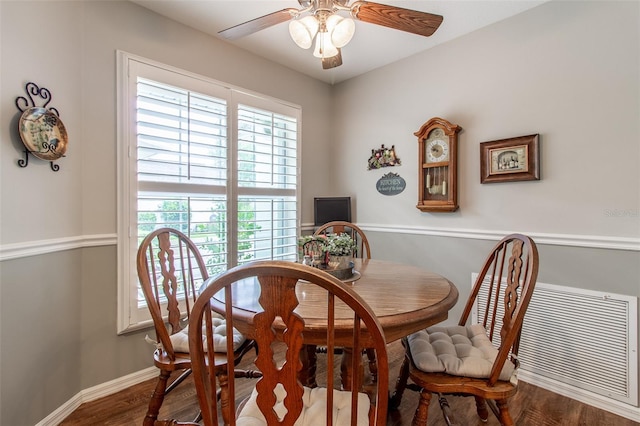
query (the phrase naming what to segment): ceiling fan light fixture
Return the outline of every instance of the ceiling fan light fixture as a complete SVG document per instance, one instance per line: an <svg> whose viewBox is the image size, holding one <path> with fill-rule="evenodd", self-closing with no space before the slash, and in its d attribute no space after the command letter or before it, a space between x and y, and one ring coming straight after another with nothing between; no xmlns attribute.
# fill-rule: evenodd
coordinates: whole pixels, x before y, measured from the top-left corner
<svg viewBox="0 0 640 426"><path fill-rule="evenodd" d="M296 44L303 49L307 49L311 47L313 39L318 31L319 26L319 22L312 14L299 20L292 20L289 25L289 32L291 37Z"/></svg>
<svg viewBox="0 0 640 426"><path fill-rule="evenodd" d="M345 18L336 14L334 14L327 18L326 24L328 32L331 34L331 40L333 45L338 48L344 47L353 37L355 30L355 22L350 18Z"/></svg>
<svg viewBox="0 0 640 426"><path fill-rule="evenodd" d="M377 3L373 1L339 0L299 0L300 9L290 7L232 26L217 33L226 40L234 40L285 22L289 22L289 32L294 42L303 49L309 49L317 39L313 55L322 59L323 69L330 69L342 65L341 49L349 43L355 32L355 20L386 27L425 37L431 36L439 27L443 21L443 17L439 15ZM344 18L341 14L349 16Z"/></svg>
<svg viewBox="0 0 640 426"><path fill-rule="evenodd" d="M313 55L318 58L329 58L338 55L338 51L337 47L332 44L330 34L327 32L321 32L317 34L316 41L315 49Z"/></svg>

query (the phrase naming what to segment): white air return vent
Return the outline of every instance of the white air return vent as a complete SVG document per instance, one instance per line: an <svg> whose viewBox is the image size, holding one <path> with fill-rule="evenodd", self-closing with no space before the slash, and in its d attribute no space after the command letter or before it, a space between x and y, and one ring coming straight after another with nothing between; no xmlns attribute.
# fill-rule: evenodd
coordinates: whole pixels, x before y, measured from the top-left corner
<svg viewBox="0 0 640 426"><path fill-rule="evenodd" d="M524 320L519 355L522 370L623 402L638 406L638 392L636 380L638 372L637 339L637 298L634 297L541 283L537 282L536 286ZM475 306L472 315L472 323L478 323L478 308L482 312L484 306ZM483 297L477 297L478 304L485 304L486 292ZM502 318L504 311L499 309L498 318ZM478 275L472 274L472 285Z"/></svg>

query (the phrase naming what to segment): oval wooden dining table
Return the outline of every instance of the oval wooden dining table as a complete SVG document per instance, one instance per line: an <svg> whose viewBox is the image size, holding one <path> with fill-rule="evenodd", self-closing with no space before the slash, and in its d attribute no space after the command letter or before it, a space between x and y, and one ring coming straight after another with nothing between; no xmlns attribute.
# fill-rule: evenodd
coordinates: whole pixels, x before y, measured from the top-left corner
<svg viewBox="0 0 640 426"><path fill-rule="evenodd" d="M356 272L352 278L343 281L360 295L369 305L376 315L383 329L387 343L393 342L419 330L447 319L449 310L457 303L458 291L454 284L442 276L419 267L395 262L371 259L354 259L354 268ZM327 334L327 303L326 292L317 286L301 281L295 286L299 304L295 312L304 319L305 325L303 334L305 343L309 349L300 354L304 366L300 378L302 383L309 386L315 386L315 345L322 345L326 343ZM232 295L234 326L248 338L254 338L253 316L262 309L259 304L260 287L256 279L247 279L235 283L232 287ZM342 384L350 383L350 358L352 354L348 347L352 340L352 328L353 312L346 309L341 310L339 304L336 309L335 345L345 347L342 363ZM212 302L212 310L224 313L223 297L213 297ZM274 327L277 332L282 332L284 325L275 323ZM361 341L363 347L368 347L366 332ZM376 365L370 365L374 370Z"/></svg>

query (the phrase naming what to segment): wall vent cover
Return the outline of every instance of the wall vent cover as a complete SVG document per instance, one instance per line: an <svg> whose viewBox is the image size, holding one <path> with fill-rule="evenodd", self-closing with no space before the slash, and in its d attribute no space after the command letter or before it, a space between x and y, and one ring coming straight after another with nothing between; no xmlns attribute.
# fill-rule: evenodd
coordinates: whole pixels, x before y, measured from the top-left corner
<svg viewBox="0 0 640 426"><path fill-rule="evenodd" d="M629 404L637 406L638 402L637 378L638 374L637 335L637 298L634 297L541 283L537 282L536 286L524 320L519 355L522 370L545 377ZM472 312L472 323L478 323L478 313L483 311L486 296L485 292L483 297L477 297L478 301ZM503 316L505 310L499 309L499 319ZM472 286L478 274L474 273L472 277Z"/></svg>

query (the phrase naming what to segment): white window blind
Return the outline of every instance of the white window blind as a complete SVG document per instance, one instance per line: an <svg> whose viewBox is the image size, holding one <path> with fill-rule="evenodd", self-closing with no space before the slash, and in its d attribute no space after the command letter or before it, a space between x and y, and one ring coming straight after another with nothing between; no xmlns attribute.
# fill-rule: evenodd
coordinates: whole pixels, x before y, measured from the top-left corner
<svg viewBox="0 0 640 426"><path fill-rule="evenodd" d="M240 194L238 206L238 265L256 259L296 259L297 207L295 192L297 185L297 124L295 119L244 105L238 105L238 185ZM261 194L263 189L269 189L268 196Z"/></svg>
<svg viewBox="0 0 640 426"><path fill-rule="evenodd" d="M142 188L146 182L168 182L182 184L195 184L214 185L225 187L227 179L227 105L225 100L201 95L142 78L137 78L137 166L138 180Z"/></svg>
<svg viewBox="0 0 640 426"><path fill-rule="evenodd" d="M148 324L149 317L143 295L138 284L135 262L137 248L144 237L153 230L162 227L176 228L190 237L199 248L210 274L214 275L236 265L259 259L296 259L296 238L299 233L299 162L298 157L300 109L283 102L244 92L204 78L119 52L120 88L119 116L121 167L119 174L119 333Z"/></svg>

